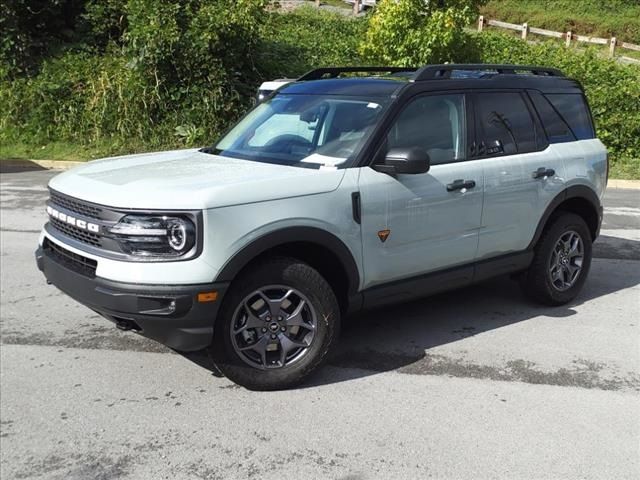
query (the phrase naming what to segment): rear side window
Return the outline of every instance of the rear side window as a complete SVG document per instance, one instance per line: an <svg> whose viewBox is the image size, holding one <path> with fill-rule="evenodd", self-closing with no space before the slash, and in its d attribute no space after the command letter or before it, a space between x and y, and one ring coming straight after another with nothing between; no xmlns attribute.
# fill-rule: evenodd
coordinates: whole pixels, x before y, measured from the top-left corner
<svg viewBox="0 0 640 480"><path fill-rule="evenodd" d="M546 98L540 92L534 91L529 91L530 97L539 115L550 143L558 143L574 141L575 138L570 128Z"/></svg>
<svg viewBox="0 0 640 480"><path fill-rule="evenodd" d="M595 138L594 131L588 109L583 95L579 94L545 94L546 97L568 125L571 129L575 137L579 140Z"/></svg>
<svg viewBox="0 0 640 480"><path fill-rule="evenodd" d="M511 154L529 152L537 150L537 138L536 125L530 112L521 94L516 92L504 93L497 92L495 93L480 93L476 95L476 108L480 137L488 155Z"/></svg>

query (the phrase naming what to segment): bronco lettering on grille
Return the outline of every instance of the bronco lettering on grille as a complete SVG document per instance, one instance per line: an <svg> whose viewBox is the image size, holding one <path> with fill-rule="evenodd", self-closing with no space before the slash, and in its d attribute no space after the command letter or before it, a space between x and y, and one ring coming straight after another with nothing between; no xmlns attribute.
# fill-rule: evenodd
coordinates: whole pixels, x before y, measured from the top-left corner
<svg viewBox="0 0 640 480"><path fill-rule="evenodd" d="M48 215L59 220L75 227L95 233L99 233L99 225L82 220L58 211L50 206L47 206L47 211Z"/></svg>

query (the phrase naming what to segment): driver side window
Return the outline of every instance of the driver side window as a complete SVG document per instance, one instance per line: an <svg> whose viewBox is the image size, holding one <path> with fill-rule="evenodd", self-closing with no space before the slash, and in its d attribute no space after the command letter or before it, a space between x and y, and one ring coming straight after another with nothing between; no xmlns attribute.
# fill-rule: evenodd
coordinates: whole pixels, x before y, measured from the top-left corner
<svg viewBox="0 0 640 480"><path fill-rule="evenodd" d="M466 146L466 121L465 98L464 94L449 94L418 97L409 103L400 114L391 128L387 136L387 148L407 148L418 147L426 151L430 158L431 165L460 161L464 159Z"/></svg>

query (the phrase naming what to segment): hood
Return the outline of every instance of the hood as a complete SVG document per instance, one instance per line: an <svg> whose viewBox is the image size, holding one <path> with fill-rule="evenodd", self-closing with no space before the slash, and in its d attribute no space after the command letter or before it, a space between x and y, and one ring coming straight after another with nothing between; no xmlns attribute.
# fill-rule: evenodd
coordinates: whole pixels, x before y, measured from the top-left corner
<svg viewBox="0 0 640 480"><path fill-rule="evenodd" d="M203 209L234 205L329 192L336 189L344 175L345 170L303 168L264 163L206 154L194 149L114 157L93 161L65 172L53 178L49 184L51 188L67 195L98 204L120 208L161 209Z"/></svg>

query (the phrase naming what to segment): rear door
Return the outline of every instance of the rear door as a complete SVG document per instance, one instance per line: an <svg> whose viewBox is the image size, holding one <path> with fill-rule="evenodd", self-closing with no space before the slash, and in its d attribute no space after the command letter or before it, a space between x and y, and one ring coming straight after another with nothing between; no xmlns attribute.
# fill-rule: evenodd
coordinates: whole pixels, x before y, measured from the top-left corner
<svg viewBox="0 0 640 480"><path fill-rule="evenodd" d="M553 151L562 161L566 170L566 178L589 184L598 192L602 193L606 185L607 160L606 150L600 141L595 138L594 128L589 110L584 95L579 92L560 92L543 94L539 91L529 90L528 93L541 119Z"/></svg>
<svg viewBox="0 0 640 480"><path fill-rule="evenodd" d="M510 90L478 92L473 96L477 135L474 153L476 158L482 159L485 174L484 203L477 258L481 260L523 250L529 245L545 206L545 198L552 198L564 189L564 167L561 159L550 150L538 118L525 91Z"/></svg>

